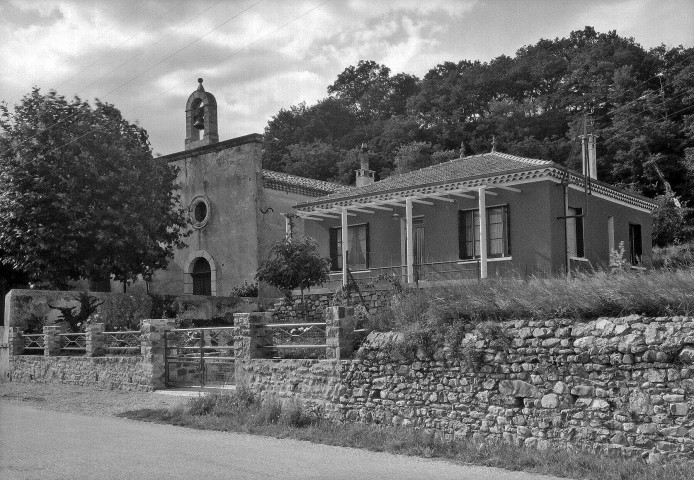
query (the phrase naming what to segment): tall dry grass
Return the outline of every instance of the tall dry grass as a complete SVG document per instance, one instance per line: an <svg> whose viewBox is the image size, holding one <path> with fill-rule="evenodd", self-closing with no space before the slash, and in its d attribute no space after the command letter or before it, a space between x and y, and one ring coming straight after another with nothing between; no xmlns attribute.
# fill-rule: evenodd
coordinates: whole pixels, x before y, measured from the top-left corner
<svg viewBox="0 0 694 480"><path fill-rule="evenodd" d="M568 318L582 320L638 314L648 316L694 315L694 269L681 270L656 270L648 272L621 271L614 273L604 271L567 277L522 279L493 279L471 284L451 284L439 287L407 291L397 297L391 309L374 317L369 326L379 331L392 330L402 332L405 337L405 348L422 348L430 353L437 348L454 344L467 332L480 323L525 318L537 319Z"/></svg>

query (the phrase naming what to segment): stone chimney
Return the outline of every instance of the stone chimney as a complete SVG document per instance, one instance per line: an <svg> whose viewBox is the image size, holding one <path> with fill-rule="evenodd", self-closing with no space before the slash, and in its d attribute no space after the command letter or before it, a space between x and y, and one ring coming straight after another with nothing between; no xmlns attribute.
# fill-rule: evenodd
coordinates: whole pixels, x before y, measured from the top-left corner
<svg viewBox="0 0 694 480"><path fill-rule="evenodd" d="M597 168L596 145L596 134L590 134L588 138L588 154L590 173L590 178L597 179Z"/></svg>
<svg viewBox="0 0 694 480"><path fill-rule="evenodd" d="M368 148L366 144L362 143L361 149L358 156L360 161L360 169L356 170L356 186L360 187L374 183L374 176L375 172L369 169L369 159Z"/></svg>
<svg viewBox="0 0 694 480"><path fill-rule="evenodd" d="M583 153L582 158L587 158L587 165L584 161L582 171L583 175L586 175L586 165L589 169L588 176L592 179L597 179L597 167L596 144L596 135L591 133L592 134L587 134L587 142L582 142L582 148L584 151L587 147L587 153L585 150ZM584 140L585 138L583 135L582 137Z"/></svg>

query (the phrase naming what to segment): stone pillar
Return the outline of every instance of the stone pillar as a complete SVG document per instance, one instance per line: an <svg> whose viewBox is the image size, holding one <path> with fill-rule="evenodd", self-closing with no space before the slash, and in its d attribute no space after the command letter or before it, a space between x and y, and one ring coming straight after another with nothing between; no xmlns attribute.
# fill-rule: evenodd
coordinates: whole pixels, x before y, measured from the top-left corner
<svg viewBox="0 0 694 480"><path fill-rule="evenodd" d="M60 325L52 325L43 327L44 341L44 356L60 356L61 351L60 338L59 334L63 332L63 327Z"/></svg>
<svg viewBox="0 0 694 480"><path fill-rule="evenodd" d="M105 325L102 323L97 323L86 326L86 357L96 357L104 355L104 337L103 333L105 330Z"/></svg>
<svg viewBox="0 0 694 480"><path fill-rule="evenodd" d="M143 368L145 375L149 376L152 389L162 389L166 387L165 356L165 333L174 328L175 322L173 319L146 319L142 321L141 336L141 351L143 358Z"/></svg>
<svg viewBox="0 0 694 480"><path fill-rule="evenodd" d="M22 355L24 350L24 340L22 337L22 329L15 327L9 327L8 336L8 343L9 355Z"/></svg>
<svg viewBox="0 0 694 480"><path fill-rule="evenodd" d="M353 341L355 320L353 307L334 306L326 308L326 358L339 360L345 358L350 358L353 350Z"/></svg>
<svg viewBox="0 0 694 480"><path fill-rule="evenodd" d="M267 350L260 348L270 343L268 338L269 330L262 327L273 322L273 317L272 312L252 312L250 313L242 313L234 315L234 322L239 328L239 333L235 340L235 354L237 359L267 358Z"/></svg>

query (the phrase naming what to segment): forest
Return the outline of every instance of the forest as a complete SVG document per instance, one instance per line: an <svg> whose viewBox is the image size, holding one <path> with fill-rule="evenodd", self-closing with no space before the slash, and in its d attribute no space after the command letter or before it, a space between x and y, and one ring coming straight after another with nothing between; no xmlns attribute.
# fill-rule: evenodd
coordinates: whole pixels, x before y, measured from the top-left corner
<svg viewBox="0 0 694 480"><path fill-rule="evenodd" d="M694 199L694 48L660 46L646 50L633 39L620 36L614 30L603 34L587 26L563 38L545 39L519 49L513 57L503 55L486 62L475 60L448 61L431 68L421 79L408 73L393 74L388 67L366 59L344 69L327 89L327 96L313 105L300 104L281 109L268 123L264 134L263 168L347 184L354 183L354 170L359 168L358 150L363 142L369 147L371 168L376 171L376 180L457 158L491 151L493 140L497 151L551 161L581 171L580 136L585 128L597 135L598 179L657 200L664 206L688 206ZM672 238L657 243L672 243Z"/></svg>

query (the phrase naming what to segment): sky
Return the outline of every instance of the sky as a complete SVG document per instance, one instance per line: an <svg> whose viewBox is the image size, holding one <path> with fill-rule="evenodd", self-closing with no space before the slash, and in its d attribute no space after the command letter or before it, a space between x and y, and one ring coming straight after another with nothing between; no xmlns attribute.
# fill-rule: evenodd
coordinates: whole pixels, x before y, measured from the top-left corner
<svg viewBox="0 0 694 480"><path fill-rule="evenodd" d="M12 107L36 85L45 93L52 89L67 97L77 95L84 100L98 99L114 104L131 123L136 121L148 131L154 154L170 154L184 149L186 100L197 86L197 77L203 77L205 89L215 95L218 104L219 140L263 132L268 121L281 109L304 102L310 105L327 96L327 88L345 68L362 60L373 60L389 67L393 74L403 72L423 77L428 70L445 61L475 60L488 61L502 54L512 56L520 47L536 43L540 38L560 38L589 24L601 33L615 29L620 36L632 37L646 49L659 45L694 47L694 0L211 0L0 0L0 100Z"/></svg>

